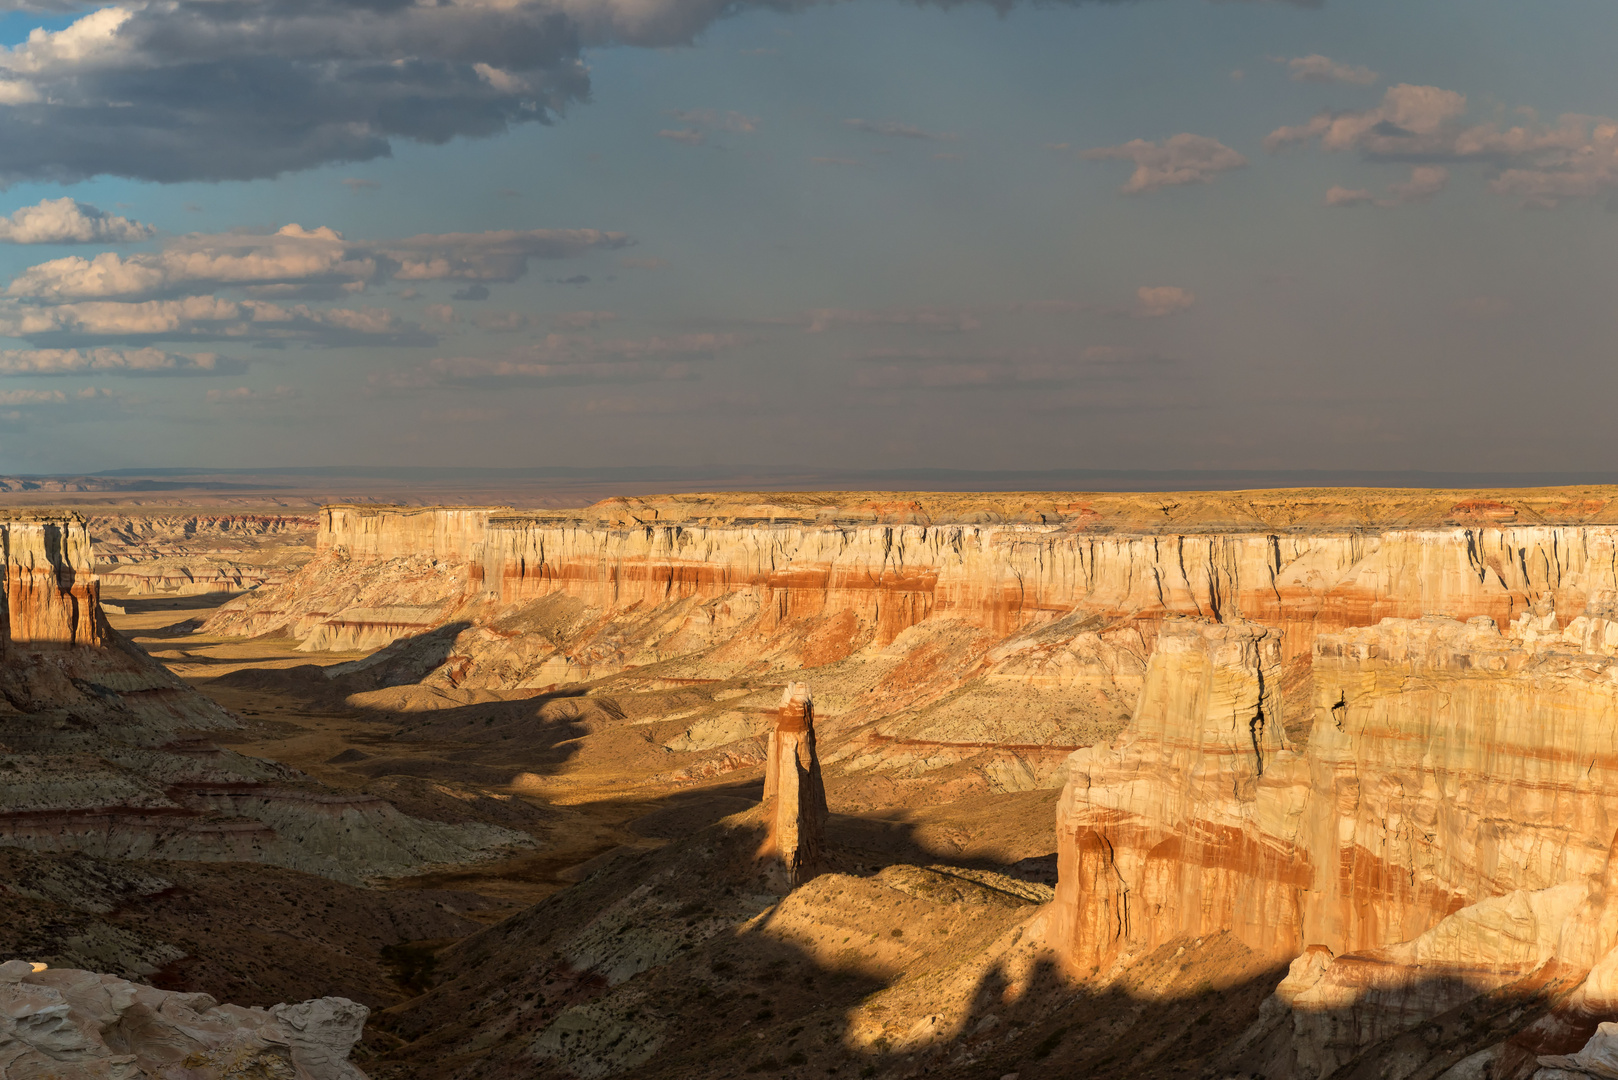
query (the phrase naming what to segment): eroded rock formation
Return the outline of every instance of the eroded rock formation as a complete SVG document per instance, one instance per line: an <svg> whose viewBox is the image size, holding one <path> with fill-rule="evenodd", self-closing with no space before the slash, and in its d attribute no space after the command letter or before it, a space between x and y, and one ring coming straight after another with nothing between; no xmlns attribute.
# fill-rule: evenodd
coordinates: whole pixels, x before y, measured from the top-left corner
<svg viewBox="0 0 1618 1080"><path fill-rule="evenodd" d="M266 587L222 607L204 629L222 634L290 633L306 650L389 648L369 662L382 685L405 680L441 691L536 691L658 666L671 678L725 678L760 669L800 670L858 657L880 686L848 696L821 678L823 736L859 729L859 743L824 747L848 768L883 768L913 774L973 761L990 790L1056 785L1065 754L1113 735L1130 714L1163 620L1178 617L1253 623L1277 632L1284 679L1307 675L1315 635L1396 618L1488 616L1501 626L1547 602L1570 614L1618 590L1611 492L1530 493L1509 503L1457 493L1397 493L1361 503L1338 492L1213 497L736 495L609 501L582 511L521 513L495 508L328 507L323 513L318 556L283 585ZM752 757L717 750L713 768Z"/></svg>
<svg viewBox="0 0 1618 1080"><path fill-rule="evenodd" d="M763 797L768 832L759 854L770 865L772 872L792 888L809 880L823 869L828 811L820 764L816 753L812 697L806 683L789 682L783 693L775 726L769 737Z"/></svg>
<svg viewBox="0 0 1618 1080"><path fill-rule="evenodd" d="M50 851L84 851L106 857L265 861L356 882L372 876L408 873L424 865L476 859L527 839L514 831L476 823L449 824L413 819L377 797L326 790L293 769L226 750L207 741L207 733L235 729L238 719L193 690L113 631L102 614L86 522L76 515L15 515L0 521L5 554L5 600L0 691L0 843Z"/></svg>
<svg viewBox="0 0 1618 1080"><path fill-rule="evenodd" d="M365 1080L364 1074L347 1059L361 1035L369 1009L345 998L329 997L266 1009L221 1005L206 994L174 993L83 970L56 969L14 960L0 964L0 1074L11 1080L133 1080L137 1077L183 1076L190 1080L228 1080L258 1076L300 1080Z"/></svg>
<svg viewBox="0 0 1618 1080"><path fill-rule="evenodd" d="M1618 668L1598 609L1559 628L1551 606L1520 616L1503 634L1491 618L1398 620L1318 636L1314 650L1308 744L1291 746L1274 720L1298 705L1264 695L1279 666L1261 627L1165 624L1133 724L1113 745L1075 752L1059 812L1061 880L1052 914L1052 941L1076 971L1096 971L1174 938L1229 930L1255 951L1294 961L1252 1063L1264 1076L1328 1076L1374 1042L1470 1000L1552 969L1577 986L1568 1034L1618 1008L1604 972L1618 965L1618 881L1611 852L1618 821Z"/></svg>

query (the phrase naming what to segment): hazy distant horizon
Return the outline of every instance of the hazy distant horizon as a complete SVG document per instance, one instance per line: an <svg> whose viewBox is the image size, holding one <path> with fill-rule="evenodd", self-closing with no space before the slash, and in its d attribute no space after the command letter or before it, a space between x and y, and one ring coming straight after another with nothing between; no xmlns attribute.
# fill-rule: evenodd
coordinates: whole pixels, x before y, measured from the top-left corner
<svg viewBox="0 0 1618 1080"><path fill-rule="evenodd" d="M182 486L179 482L223 478L347 481L379 480L390 484L522 481L558 480L574 484L647 485L662 485L656 493L702 490L705 483L722 490L1064 491L1085 492L1219 491L1286 488L1413 488L1424 489L1525 488L1618 484L1618 472L1453 472L1410 470L967 470L953 469L785 470L756 467L674 467L638 466L592 469L568 467L504 467L321 466L309 467L108 469L90 473L14 474L16 479L61 480L84 478L134 482L148 478ZM274 483L252 485L266 492L277 489Z"/></svg>

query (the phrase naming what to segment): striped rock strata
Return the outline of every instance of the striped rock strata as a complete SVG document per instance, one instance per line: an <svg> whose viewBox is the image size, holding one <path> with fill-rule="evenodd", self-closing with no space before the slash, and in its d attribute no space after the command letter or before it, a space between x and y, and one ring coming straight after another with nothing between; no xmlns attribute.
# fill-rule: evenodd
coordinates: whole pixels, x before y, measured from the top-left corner
<svg viewBox="0 0 1618 1080"><path fill-rule="evenodd" d="M1557 1037L1583 1041L1595 1020L1618 1014L1618 893L1618 863L1610 855L1618 823L1618 640L1599 600L1590 612L1560 627L1551 609L1521 616L1503 633L1490 618L1399 620L1319 636L1314 646L1312 702L1294 703L1273 692L1281 665L1273 631L1249 625L1165 624L1151 661L1135 719L1114 745L1075 752L1058 814L1061 878L1051 913L1051 943L1078 973L1102 970L1174 938L1230 931L1253 949L1281 960L1298 955L1248 1064L1264 1076L1328 1076L1367 1045L1475 997L1553 969L1581 987ZM1313 715L1307 743L1287 739L1289 709Z"/></svg>
<svg viewBox="0 0 1618 1080"><path fill-rule="evenodd" d="M451 824L416 820L372 795L327 791L293 769L219 748L205 734L239 726L236 718L197 693L121 637L104 619L92 567L92 549L83 519L75 515L14 516L0 521L5 554L5 605L0 652L0 844L50 851L84 851L106 857L254 861L286 866L357 883L369 877L409 873L429 864L466 862L529 842L523 834L480 823Z"/></svg>

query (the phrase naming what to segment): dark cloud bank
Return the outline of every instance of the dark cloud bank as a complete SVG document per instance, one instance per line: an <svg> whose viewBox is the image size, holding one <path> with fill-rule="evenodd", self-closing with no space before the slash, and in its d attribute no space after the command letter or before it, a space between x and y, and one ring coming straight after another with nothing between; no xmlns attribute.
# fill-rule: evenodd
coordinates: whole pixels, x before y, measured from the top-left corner
<svg viewBox="0 0 1618 1080"><path fill-rule="evenodd" d="M263 178L329 163L361 161L388 155L394 139L440 144L454 138L491 136L523 123L550 123L591 92L583 50L616 45L663 47L688 44L714 20L752 6L787 12L818 0L658 0L652 3L582 0L500 6L459 3L421 5L400 0L160 0L137 8L105 7L89 11L64 30L36 35L0 55L0 184L32 180L73 181L104 174L164 182ZM938 7L976 1L1007 9L1014 0L929 0ZM1065 0L1069 3L1108 3L1120 0ZM34 6L62 10L49 1Z"/></svg>

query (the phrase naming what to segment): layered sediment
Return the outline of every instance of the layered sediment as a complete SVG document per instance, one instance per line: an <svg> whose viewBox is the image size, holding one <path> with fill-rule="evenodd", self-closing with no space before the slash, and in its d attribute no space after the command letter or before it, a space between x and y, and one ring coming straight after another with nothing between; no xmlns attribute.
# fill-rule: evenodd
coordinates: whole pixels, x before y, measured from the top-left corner
<svg viewBox="0 0 1618 1080"><path fill-rule="evenodd" d="M86 513L86 526L94 545L96 575L103 587L127 595L192 595L249 590L281 582L313 556L317 522L315 515L227 510L194 513L128 508L120 510L97 509Z"/></svg>
<svg viewBox="0 0 1618 1080"><path fill-rule="evenodd" d="M111 629L101 610L87 523L77 515L13 515L0 521L5 557L5 606L0 659L0 843L48 851L84 851L107 857L258 861L300 869L352 882L415 871L426 865L468 862L528 841L523 835L490 825L429 822L408 817L380 798L331 792L291 768L221 749L208 735L240 726L237 718L194 691Z"/></svg>

